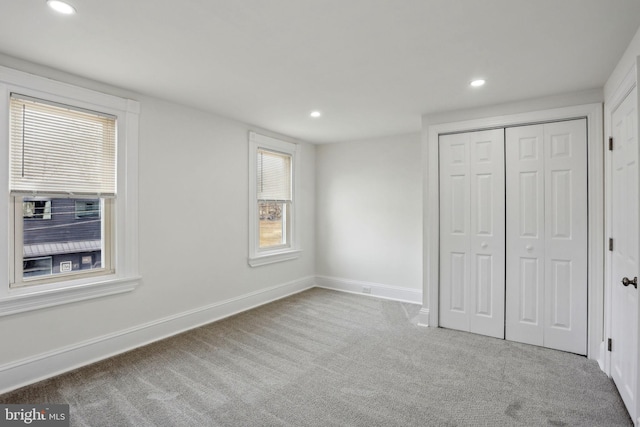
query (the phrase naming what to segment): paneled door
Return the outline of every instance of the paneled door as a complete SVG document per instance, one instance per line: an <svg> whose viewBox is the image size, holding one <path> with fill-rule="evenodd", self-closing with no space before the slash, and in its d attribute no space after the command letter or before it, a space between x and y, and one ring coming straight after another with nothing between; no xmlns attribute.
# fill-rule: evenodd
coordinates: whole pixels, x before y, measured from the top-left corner
<svg viewBox="0 0 640 427"><path fill-rule="evenodd" d="M506 339L586 355L587 341L587 159L586 119L510 128L506 130L505 158L506 162L506 327Z"/></svg>
<svg viewBox="0 0 640 427"><path fill-rule="evenodd" d="M611 294L611 375L631 416L635 421L640 414L638 406L638 312L639 306L637 285L628 282L639 275L639 212L638 200L640 196L638 185L639 174L638 169L637 89L634 89L613 113L611 123L613 142L610 167L610 199L611 207L610 228L613 241L611 256L611 275L609 279Z"/></svg>
<svg viewBox="0 0 640 427"><path fill-rule="evenodd" d="M505 218L504 183L504 131L501 129L439 136L440 210L440 326L501 338L504 338L504 295L505 249L504 222Z"/></svg>

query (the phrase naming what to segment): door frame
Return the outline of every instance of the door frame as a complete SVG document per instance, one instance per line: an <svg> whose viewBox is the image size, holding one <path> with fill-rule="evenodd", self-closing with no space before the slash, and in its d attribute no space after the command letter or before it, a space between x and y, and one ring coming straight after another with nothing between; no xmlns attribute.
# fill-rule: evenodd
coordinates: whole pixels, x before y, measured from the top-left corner
<svg viewBox="0 0 640 427"><path fill-rule="evenodd" d="M439 326L439 199L439 135L460 132L465 132L583 118L587 120L588 217L588 317L587 358L598 359L603 346L604 316L604 185L603 107L601 103L581 105L485 118L439 124L428 126L427 131L422 143L424 179L423 184L423 244L424 252L423 305L420 312L419 323L426 326Z"/></svg>
<svg viewBox="0 0 640 427"><path fill-rule="evenodd" d="M638 77L637 73L638 67L634 63L618 86L607 100L605 100L604 111L604 115L605 119L604 123L605 137L612 135L612 115L637 85ZM605 257L604 274L605 309L604 316L604 329L605 337L611 337L612 309L612 299L613 285L611 282L611 256L608 251ZM606 190L605 193L605 236L611 236L611 214L612 194L611 187L612 183L610 178L612 157L608 150L605 152L605 170L604 181ZM601 368L608 376L611 376L611 353L604 350L603 344L603 353ZM640 94L638 98L640 104ZM639 107L636 111L640 111ZM640 368L638 371L640 376Z"/></svg>

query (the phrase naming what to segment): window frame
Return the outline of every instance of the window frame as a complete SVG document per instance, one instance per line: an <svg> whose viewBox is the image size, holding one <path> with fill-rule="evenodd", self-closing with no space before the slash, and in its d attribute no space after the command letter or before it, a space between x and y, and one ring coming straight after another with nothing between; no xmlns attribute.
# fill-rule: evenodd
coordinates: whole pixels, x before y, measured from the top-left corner
<svg viewBox="0 0 640 427"><path fill-rule="evenodd" d="M57 280L12 287L11 282L15 267L15 245L14 240L16 212L22 213L21 198L19 207L15 198L9 194L9 173L0 174L0 242L8 242L0 247L0 271L9 272L0 282L0 316L8 315L83 300L132 291L136 288L140 280L138 265L138 135L140 104L136 101L107 94L0 66L0 119L9 130L9 105L11 92L56 103L115 116L117 121L116 137L117 141L117 195L115 200L104 207L111 210L110 226L111 245L108 249L112 257L110 268L96 274L62 276ZM9 159L9 131L0 134L0 162L8 171Z"/></svg>
<svg viewBox="0 0 640 427"><path fill-rule="evenodd" d="M299 144L288 142L249 131L249 251L248 262L251 267L255 267L299 258L301 251L299 241L299 232L298 227L300 215L299 198L298 190L300 173L299 150ZM257 157L259 148L291 156L292 188L289 217L288 232L288 241L286 245L275 246L266 248L260 248L259 241L259 213L257 195Z"/></svg>

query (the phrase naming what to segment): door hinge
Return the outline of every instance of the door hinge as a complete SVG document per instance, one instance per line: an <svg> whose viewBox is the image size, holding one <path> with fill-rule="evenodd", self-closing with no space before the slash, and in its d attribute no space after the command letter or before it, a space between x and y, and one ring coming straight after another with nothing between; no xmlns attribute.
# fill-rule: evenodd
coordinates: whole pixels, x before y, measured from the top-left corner
<svg viewBox="0 0 640 427"><path fill-rule="evenodd" d="M609 147L609 151L613 151L613 137L609 137L609 142L608 140Z"/></svg>
<svg viewBox="0 0 640 427"><path fill-rule="evenodd" d="M612 350L612 339L610 338L608 338L607 347L607 349L610 353Z"/></svg>
<svg viewBox="0 0 640 427"><path fill-rule="evenodd" d="M609 251L613 251L613 239L611 238L609 238L608 247Z"/></svg>

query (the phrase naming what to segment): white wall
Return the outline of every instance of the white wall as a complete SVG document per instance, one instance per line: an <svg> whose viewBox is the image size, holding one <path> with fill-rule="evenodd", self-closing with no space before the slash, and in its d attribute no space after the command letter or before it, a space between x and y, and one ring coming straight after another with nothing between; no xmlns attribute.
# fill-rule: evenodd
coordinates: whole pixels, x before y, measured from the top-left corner
<svg viewBox="0 0 640 427"><path fill-rule="evenodd" d="M604 99L608 100L619 86L633 65L635 65L640 55L640 28L639 28L612 73L609 77L604 87Z"/></svg>
<svg viewBox="0 0 640 427"><path fill-rule="evenodd" d="M60 349L97 339L198 309L295 281L305 281L312 286L315 267L314 225L315 221L315 146L302 142L301 207L302 211L301 238L302 255L299 259L255 268L248 267L248 131L252 130L272 136L276 135L215 115L86 80L0 55L0 64L90 88L138 100L141 104L139 150L139 227L141 284L134 292L8 316L0 317L0 384L3 372L41 355L54 354ZM250 299L253 304L263 298L261 294ZM273 292L264 294L264 298L273 297ZM6 272L0 272L0 276L7 277Z"/></svg>
<svg viewBox="0 0 640 427"><path fill-rule="evenodd" d="M370 140L321 145L316 147L316 219L316 270L319 276L412 289L419 293L422 286L422 188L420 135L416 133ZM362 285L345 289L361 292ZM409 299L390 292L387 296ZM373 292L381 290L374 287ZM342 280L343 289L346 283Z"/></svg>

